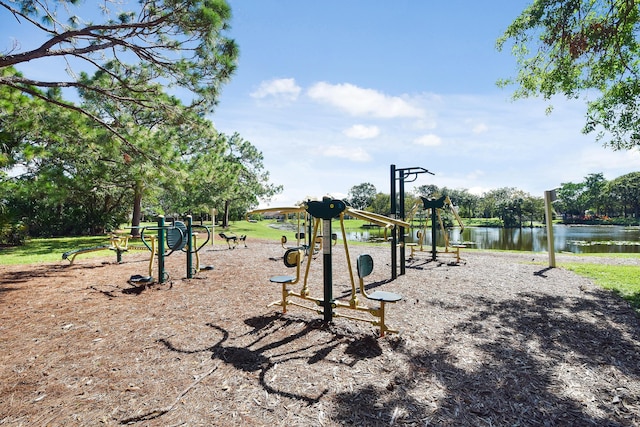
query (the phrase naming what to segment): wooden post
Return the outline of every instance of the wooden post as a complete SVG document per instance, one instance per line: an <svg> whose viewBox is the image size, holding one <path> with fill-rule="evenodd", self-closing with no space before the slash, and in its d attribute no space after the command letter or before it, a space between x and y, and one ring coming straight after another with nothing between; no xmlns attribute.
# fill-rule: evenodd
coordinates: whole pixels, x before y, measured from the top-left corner
<svg viewBox="0 0 640 427"><path fill-rule="evenodd" d="M555 268L556 266L554 243L553 226L552 220L553 218L552 212L553 212L552 206L552 202L556 200L556 195L555 190L544 191L545 208L545 212L547 235L549 266L551 268Z"/></svg>

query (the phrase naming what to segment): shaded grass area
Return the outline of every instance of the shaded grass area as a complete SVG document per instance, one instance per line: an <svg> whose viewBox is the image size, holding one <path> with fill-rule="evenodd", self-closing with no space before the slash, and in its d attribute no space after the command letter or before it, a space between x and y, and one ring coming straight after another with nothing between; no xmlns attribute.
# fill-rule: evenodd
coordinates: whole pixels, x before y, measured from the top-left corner
<svg viewBox="0 0 640 427"><path fill-rule="evenodd" d="M592 264L588 263L569 263L562 266L584 277L590 278L596 284L617 294L622 298L628 301L640 315L640 266L620 265Z"/></svg>
<svg viewBox="0 0 640 427"><path fill-rule="evenodd" d="M0 247L0 264L29 264L43 262L52 262L62 260L62 253L72 250L82 248L92 247L109 244L109 236L100 236L65 237L53 238L43 238L29 239L24 246ZM105 256L105 251L100 251L85 254L82 256L89 257Z"/></svg>

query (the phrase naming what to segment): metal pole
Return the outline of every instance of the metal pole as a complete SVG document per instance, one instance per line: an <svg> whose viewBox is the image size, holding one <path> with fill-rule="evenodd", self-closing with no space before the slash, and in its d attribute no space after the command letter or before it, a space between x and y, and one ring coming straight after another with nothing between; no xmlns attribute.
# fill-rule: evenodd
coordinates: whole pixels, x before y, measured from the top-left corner
<svg viewBox="0 0 640 427"><path fill-rule="evenodd" d="M405 262L406 264L405 255L405 228L402 226L399 227L400 267L400 275L405 275ZM404 193L405 189L405 179L404 172L402 171L399 178L399 218L403 220L405 219L404 213L405 211Z"/></svg>
<svg viewBox="0 0 640 427"><path fill-rule="evenodd" d="M323 220L323 230L322 247L323 255L324 299L322 303L325 322L331 322L333 314L334 302L332 292L332 259L331 219L339 217L342 212L346 209L345 203L340 200L333 200L328 197L324 197L322 202L316 201L308 201L306 207L307 212L313 217Z"/></svg>
<svg viewBox="0 0 640 427"><path fill-rule="evenodd" d="M331 233L331 219L323 219L323 237L322 241L323 251L323 266L324 288L324 322L332 322L333 307L332 286L332 256Z"/></svg>
<svg viewBox="0 0 640 427"><path fill-rule="evenodd" d="M397 230L395 226L391 230L391 277L393 281L397 278ZM397 209L396 204L396 167L393 163L390 168L391 175L390 188L390 204L391 202L390 217L392 218L396 218Z"/></svg>
<svg viewBox="0 0 640 427"><path fill-rule="evenodd" d="M164 255L165 249L164 245L165 235L165 218L162 214L158 218L158 283L164 283L165 279L165 274Z"/></svg>
<svg viewBox="0 0 640 427"><path fill-rule="evenodd" d="M431 207L431 218L432 240L432 261L435 261L437 257L437 250L436 246L437 232L436 224L437 220L437 214L436 207Z"/></svg>
<svg viewBox="0 0 640 427"><path fill-rule="evenodd" d="M547 234L548 251L549 263L549 267L553 268L557 267L556 266L554 243L553 226L552 219L552 203L556 198L555 190L544 191L545 207L545 214Z"/></svg>
<svg viewBox="0 0 640 427"><path fill-rule="evenodd" d="M192 259L193 249L192 223L192 216L188 214L186 218L187 220L187 257L186 262L187 274L187 278L193 278L193 263Z"/></svg>

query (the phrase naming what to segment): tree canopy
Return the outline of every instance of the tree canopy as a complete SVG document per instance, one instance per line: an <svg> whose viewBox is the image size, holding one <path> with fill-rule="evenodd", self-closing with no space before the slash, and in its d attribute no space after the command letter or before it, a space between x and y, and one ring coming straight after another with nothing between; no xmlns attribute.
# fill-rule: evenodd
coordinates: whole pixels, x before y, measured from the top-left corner
<svg viewBox="0 0 640 427"><path fill-rule="evenodd" d="M232 137L218 133L206 116L216 105L221 86L229 80L236 66L237 50L235 42L226 36L231 10L225 0L152 0L126 1L106 0L98 4L73 0L56 0L45 2L22 0L0 1L0 15L5 23L12 18L27 28L40 45L22 50L21 40L0 54L0 190L0 232L8 224L23 220L31 235L59 235L93 233L115 228L129 217L135 227L143 215L200 213L224 205L226 218L230 209L246 209L280 191L280 187L268 184L269 173L263 170L262 153L235 133ZM49 66L51 58L64 58L68 75L54 70L47 81L25 75L15 68L26 62Z"/></svg>
<svg viewBox="0 0 640 427"><path fill-rule="evenodd" d="M500 85L516 84L515 99L542 95L546 100L559 93L569 98L578 98L582 93L596 98L587 102L587 115L583 133L595 132L597 139L614 149L629 149L640 146L640 45L638 41L640 26L640 13L638 4L633 0L534 0L507 29L497 42L498 50L510 45L518 63L517 77L500 81Z"/></svg>
<svg viewBox="0 0 640 427"><path fill-rule="evenodd" d="M38 2L31 0L0 1L0 14L3 22L14 19L32 29L31 35L42 40L40 45L32 49L23 51L19 40L5 52L0 53L0 86L8 86L30 95L83 113L120 137L126 139L108 120L63 100L47 97L43 91L52 88L72 88L110 98L124 109L158 109L157 99L165 87L178 87L187 90L190 98L187 105L201 113L211 112L217 101L221 85L228 81L235 69L238 51L235 42L226 36L232 11L225 0L145 0L126 3L106 1L96 4L74 0L60 0L49 2ZM40 80L15 71L15 67L26 62L47 64L46 59L62 58L66 61L68 78L62 79L58 73L53 80ZM100 72L110 78L88 79L87 73ZM100 21L94 22L98 10Z"/></svg>
<svg viewBox="0 0 640 427"><path fill-rule="evenodd" d="M368 183L363 183L354 186L349 190L347 199L351 206L357 209L364 209L372 203L376 195L376 189L374 185L367 182Z"/></svg>

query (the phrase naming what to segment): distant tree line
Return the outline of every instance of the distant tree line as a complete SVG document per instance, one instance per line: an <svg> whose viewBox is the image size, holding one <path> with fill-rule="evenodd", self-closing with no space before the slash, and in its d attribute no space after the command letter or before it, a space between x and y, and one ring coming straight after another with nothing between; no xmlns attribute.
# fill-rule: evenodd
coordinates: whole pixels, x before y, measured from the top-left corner
<svg viewBox="0 0 640 427"><path fill-rule="evenodd" d="M602 173L589 174L582 182L576 183L570 182L562 183L556 192L557 200L553 203L554 211L567 223L639 224L640 204L640 172L633 172L609 181L605 179ZM522 227L544 222L544 200L542 196L534 196L516 188L506 187L491 190L479 195L472 194L466 189L453 189L431 185L423 185L416 188L413 192L405 194L405 218L409 217L416 203L419 211L422 204L422 198L433 199L447 195L458 210L458 214L464 218L474 218L497 219L496 225L507 227ZM362 183L351 188L348 194L347 201L356 208L389 215L391 207L391 195L375 191L375 186L369 183ZM450 222L452 218L444 218Z"/></svg>

